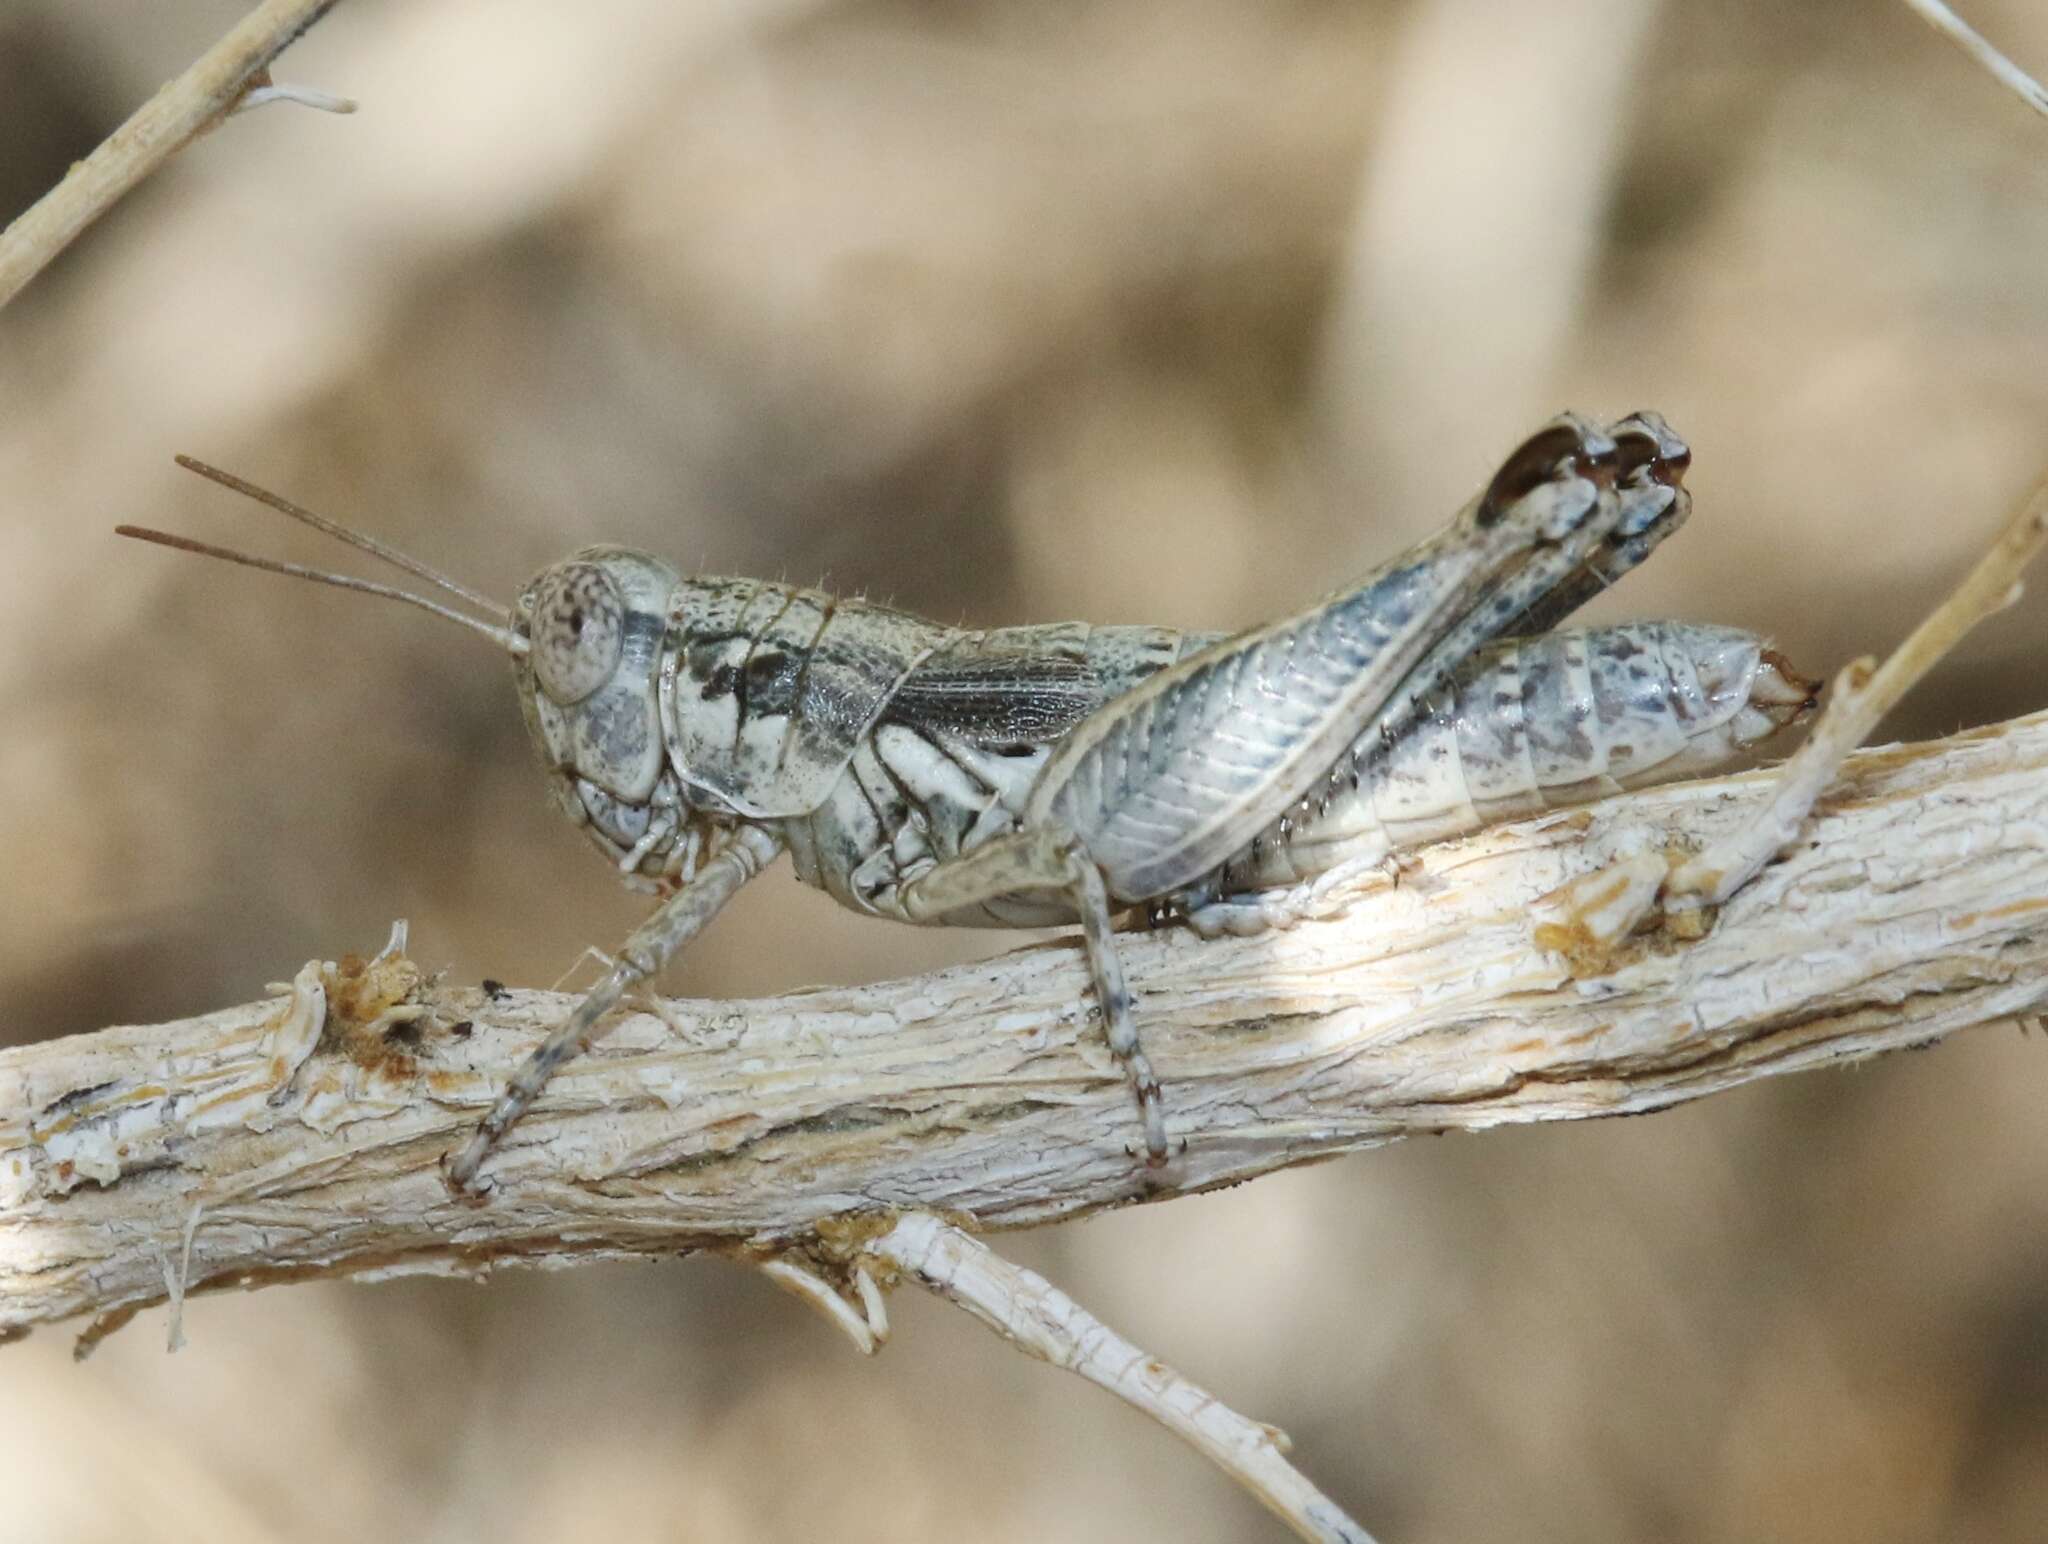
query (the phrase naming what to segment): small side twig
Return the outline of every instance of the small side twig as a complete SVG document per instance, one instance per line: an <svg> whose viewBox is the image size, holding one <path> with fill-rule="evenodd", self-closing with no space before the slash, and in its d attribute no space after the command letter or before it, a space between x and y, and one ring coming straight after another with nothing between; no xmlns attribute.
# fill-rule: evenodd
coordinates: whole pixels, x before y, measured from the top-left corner
<svg viewBox="0 0 2048 1544"><path fill-rule="evenodd" d="M1822 792L1836 777L1844 760L1876 727L1883 717L1978 623L2014 603L2022 592L2021 573L2048 542L2048 476L2043 477L1990 549L1955 589L1881 665L1874 668L1868 657L1855 661L1836 676L1825 711L1807 740L1782 769L1776 791L1759 818L1712 845L1674 871L1666 887L1666 903L1682 906L1720 905L1795 837Z"/></svg>
<svg viewBox="0 0 2048 1544"><path fill-rule="evenodd" d="M1536 909L1535 942L1585 975L1600 975L1610 966L1616 948L1661 905L1670 931L1697 937L1700 912L1723 905L1787 848L1805 826L1821 796L1838 778L1847 759L1884 717L1976 624L2012 604L2021 595L2021 572L2048 544L2048 476L2042 477L1982 559L1880 667L1865 656L1838 673L1821 717L1800 749L1778 770L1770 796L1750 818L1709 842L1694 856L1671 863L1659 852L1637 851L1581 876L1545 898Z"/></svg>
<svg viewBox="0 0 2048 1544"><path fill-rule="evenodd" d="M348 115L357 111L358 104L352 99L310 87L271 81L266 70L256 76L237 102L229 110L229 117L272 103L287 103L337 115Z"/></svg>
<svg viewBox="0 0 2048 1544"><path fill-rule="evenodd" d="M72 167L61 183L0 232L0 308L8 302L95 220L191 140L246 101L293 100L329 111L353 111L353 103L326 94L270 82L268 66L332 7L337 0L265 0L186 71L165 85L92 153Z"/></svg>
<svg viewBox="0 0 2048 1544"><path fill-rule="evenodd" d="M1994 47L1940 0L1905 0L1906 4L1929 25L1944 36L1995 79L2034 110L2048 117L2048 91Z"/></svg>
<svg viewBox="0 0 2048 1544"><path fill-rule="evenodd" d="M976 1317L1022 1351L1093 1382L1168 1428L1245 1487L1302 1538L1321 1544L1374 1544L1371 1536L1285 1460L1289 1440L1276 1428L1247 1419L1107 1327L1044 1278L999 1256L964 1231L924 1212L899 1217L889 1231L867 1245L866 1253Z"/></svg>

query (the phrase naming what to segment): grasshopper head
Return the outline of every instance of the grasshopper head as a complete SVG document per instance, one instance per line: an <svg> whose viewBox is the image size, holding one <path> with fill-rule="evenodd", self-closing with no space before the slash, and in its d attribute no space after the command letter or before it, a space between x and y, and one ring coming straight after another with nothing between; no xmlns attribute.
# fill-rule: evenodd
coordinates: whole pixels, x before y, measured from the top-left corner
<svg viewBox="0 0 2048 1544"><path fill-rule="evenodd" d="M525 646L514 650L514 670L524 715L539 754L550 770L631 806L645 803L653 794L665 761L658 717L658 672L669 607L680 577L664 563L639 551L616 547L592 547L542 571L518 594L510 630Z"/></svg>

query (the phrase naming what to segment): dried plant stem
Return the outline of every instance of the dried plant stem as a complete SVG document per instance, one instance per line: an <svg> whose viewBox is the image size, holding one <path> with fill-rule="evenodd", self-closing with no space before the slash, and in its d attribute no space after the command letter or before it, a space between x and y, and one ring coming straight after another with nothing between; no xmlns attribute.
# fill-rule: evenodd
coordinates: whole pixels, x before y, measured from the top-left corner
<svg viewBox="0 0 2048 1544"><path fill-rule="evenodd" d="M435 985L401 957L302 969L290 995L168 1024L109 1030L0 1051L0 1329L164 1301L163 1261L186 1258L188 1218L204 1208L189 1249L191 1292L319 1275L482 1274L499 1264L807 1247L834 1218L924 1209L984 1228L1034 1225L1137 1199L1161 1199L1415 1133L1653 1109L1786 1070L1840 1061L2042 1008L2048 988L2048 718L2036 717L1935 743L1854 755L1798 848L1735 896L1703 939L1645 943L1589 990L1529 942L1529 910L1546 894L1618 857L1746 827L1775 791L1769 772L1667 787L1497 830L1422 853L1418 870L1284 934L1203 941L1176 929L1121 940L1176 1137L1189 1142L1154 1187L1128 1154L1134 1112L1088 1012L1079 950L1064 940L920 978L750 1002L673 1002L622 1021L600 1052L570 1066L492 1162L497 1197L480 1209L451 1202L436 1167L573 997Z"/></svg>
<svg viewBox="0 0 2048 1544"><path fill-rule="evenodd" d="M271 62L333 6L336 0L265 0L185 72L166 84L90 155L73 166L62 182L0 233L0 308L4 306L100 215L190 141L225 115L251 91L339 111L350 106L339 99L272 87L265 74Z"/></svg>
<svg viewBox="0 0 2048 1544"><path fill-rule="evenodd" d="M2048 91L1994 47L1940 0L1905 0L1906 4L1933 28L1947 38L1998 82L2037 112L2048 117Z"/></svg>
<svg viewBox="0 0 2048 1544"><path fill-rule="evenodd" d="M1174 1432L1240 1483L1303 1538L1322 1544L1373 1544L1371 1536L1286 1462L1287 1438L1274 1428L1244 1418L1110 1329L1037 1274L1005 1260L960 1229L925 1213L905 1215L866 1249L869 1254L975 1316L1022 1351L1094 1382Z"/></svg>
<svg viewBox="0 0 2048 1544"><path fill-rule="evenodd" d="M1795 836L1848 753L1871 733L1882 719L1976 624L2019 599L2022 572L2048 542L2048 477L2042 478L1988 552L1951 593L1878 668L1865 658L1849 665L1835 678L1825 711L1809 737L1782 770L1774 797L1754 822L1675 869L1666 887L1667 903L1719 905L1750 879Z"/></svg>
<svg viewBox="0 0 2048 1544"><path fill-rule="evenodd" d="M1748 883L1796 837L1851 751L1973 626L2019 599L2024 568L2048 545L2048 476L2043 477L1978 564L1879 667L1866 657L1842 669L1832 685L1825 710L1804 744L1778 772L1772 794L1751 819L1674 864L1657 852L1632 851L1606 867L1581 876L1544 901L1535 939L1586 975L1602 974L1614 950L1662 906L1667 931L1697 932L1700 910L1721 905Z"/></svg>
<svg viewBox="0 0 2048 1544"><path fill-rule="evenodd" d="M2048 1008L2048 714L1936 743L1853 755L1798 848L1735 895L1704 938L1639 941L1607 962L1598 983L1529 941L1530 912L1578 875L1754 823L1776 788L1769 772L1651 790L1431 849L1400 883L1355 894L1344 911L1265 938L1200 940L1178 929L1121 941L1182 1154L1156 1179L1130 1157L1135 1111L1087 1013L1079 950L1056 943L920 978L748 1003L672 1002L620 1024L601 1051L570 1066L493 1161L494 1199L479 1209L450 1200L437 1166L573 998L438 986L400 955L305 966L286 996L175 1023L109 1030L0 1052L0 1337L76 1315L93 1315L82 1349L148 1306L201 1293L332 1276L485 1275L501 1265L663 1258L697 1248L768 1264L868 1350L887 1334L874 1276L910 1275L1151 1412L1232 1469L1310 1538L1364 1538L1282 1462L1269 1437L1112 1338L1035 1277L1009 1271L950 1230L1029 1226L1135 1200L1169 1198L1416 1133L1652 1110L1784 1071L1840 1063Z"/></svg>

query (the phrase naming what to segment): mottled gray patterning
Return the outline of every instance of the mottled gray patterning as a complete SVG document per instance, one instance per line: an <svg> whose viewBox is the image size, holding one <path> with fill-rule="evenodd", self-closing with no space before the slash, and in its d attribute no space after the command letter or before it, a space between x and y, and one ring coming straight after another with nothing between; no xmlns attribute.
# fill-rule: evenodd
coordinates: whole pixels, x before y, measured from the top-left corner
<svg viewBox="0 0 2048 1544"><path fill-rule="evenodd" d="M188 465L403 567L496 620L480 620L430 600L146 532L129 533L410 600L490 636L513 656L524 716L559 804L629 880L664 897L574 1012L520 1070L446 1171L458 1192L477 1193L482 1161L561 1065L596 1039L604 1016L665 966L745 882L786 848L800 877L853 910L909 922L977 926L1081 925L1097 1007L1138 1101L1149 1165L1170 1161L1160 1086L1139 1039L1113 936L1114 918L1138 906L1211 933L1286 925L1342 879L1414 847L1499 820L1721 765L1768 737L1812 704L1812 688L1754 637L1730 629L1663 621L1557 633L1547 630L1642 559L1685 518L1687 448L1655 414L1639 413L1605 428L1566 414L1524 441L1445 530L1299 614L1228 637L1077 623L963 632L865 602L756 580L685 576L653 556L613 546L587 549L539 574L508 611L401 555L210 468Z"/></svg>

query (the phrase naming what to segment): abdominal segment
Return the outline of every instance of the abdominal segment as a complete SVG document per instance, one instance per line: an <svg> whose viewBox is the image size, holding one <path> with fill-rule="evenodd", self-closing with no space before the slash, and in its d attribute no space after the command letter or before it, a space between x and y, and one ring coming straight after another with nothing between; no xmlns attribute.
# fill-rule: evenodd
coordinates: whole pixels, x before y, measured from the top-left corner
<svg viewBox="0 0 2048 1544"><path fill-rule="evenodd" d="M1555 807L1584 803L1624 789L1699 774L1739 758L1812 706L1814 689L1753 635L1725 627L1669 622L1641 622L1596 629L1572 629L1510 640L1483 649L1401 729L1368 728L1330 776L1221 870L1210 893L1219 896L1289 887L1348 863L1375 858Z"/></svg>

